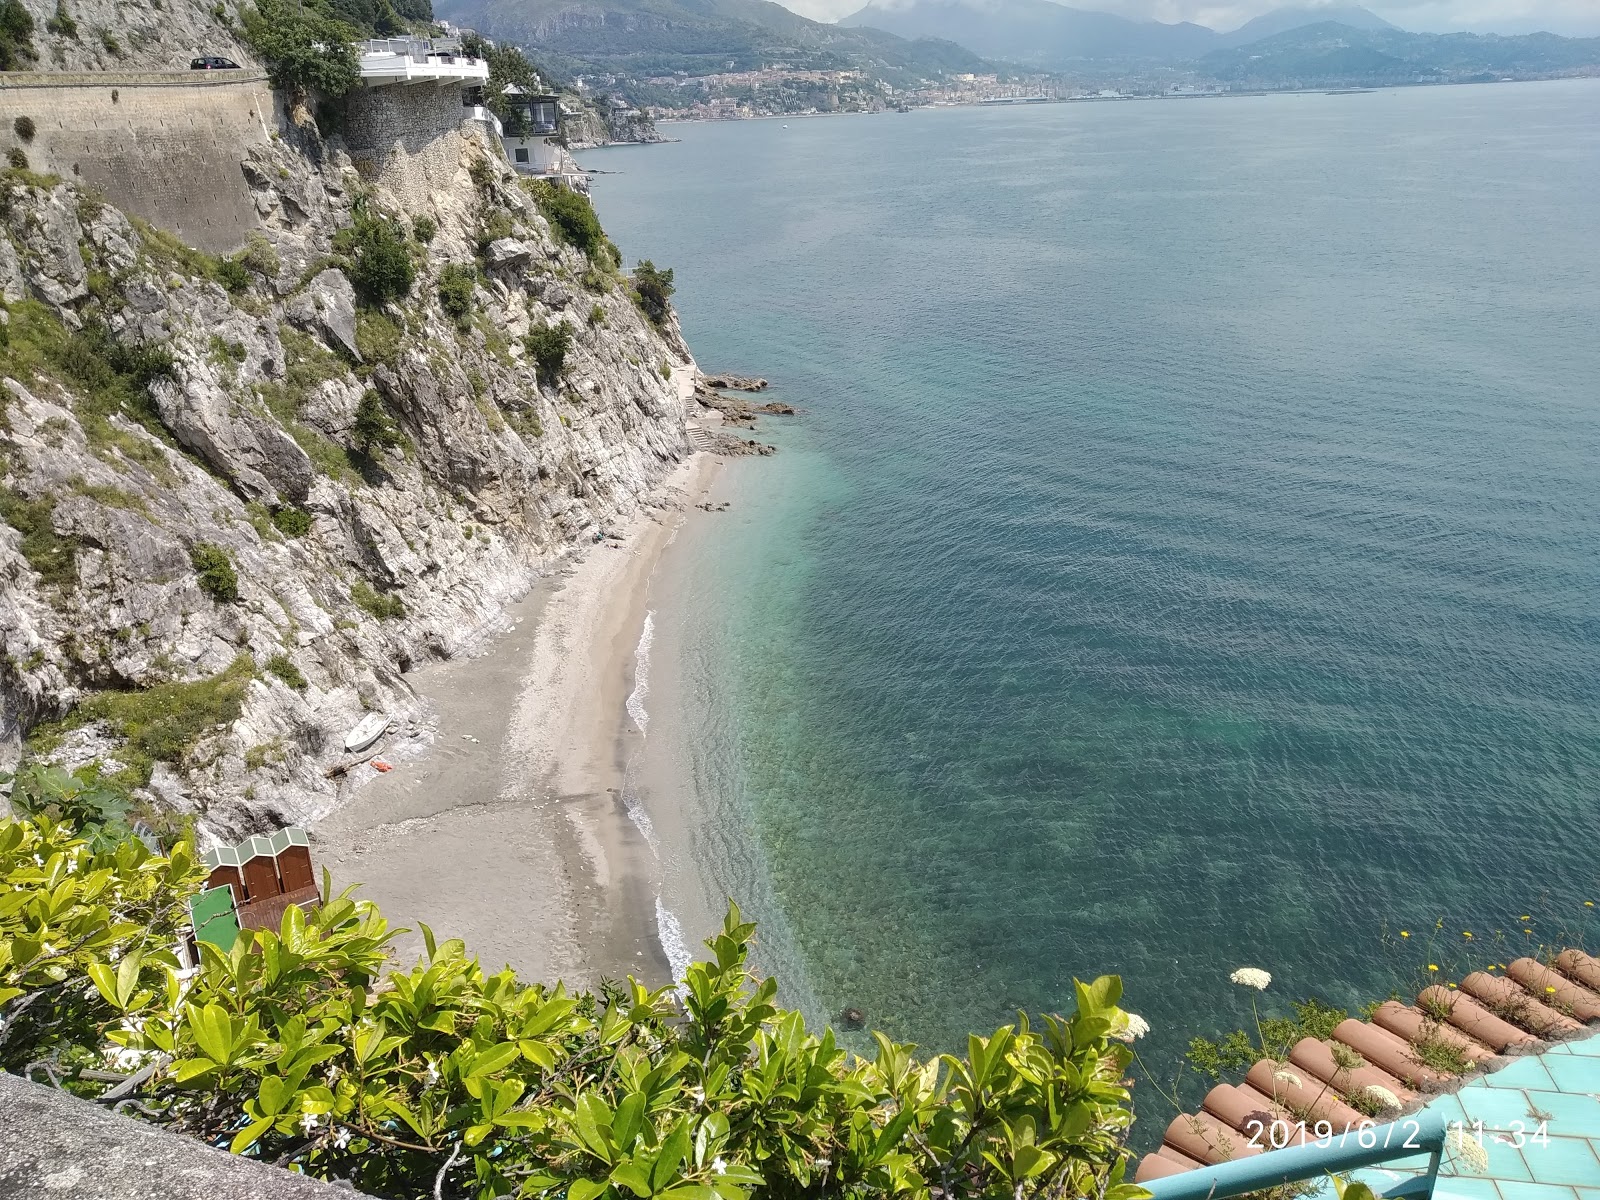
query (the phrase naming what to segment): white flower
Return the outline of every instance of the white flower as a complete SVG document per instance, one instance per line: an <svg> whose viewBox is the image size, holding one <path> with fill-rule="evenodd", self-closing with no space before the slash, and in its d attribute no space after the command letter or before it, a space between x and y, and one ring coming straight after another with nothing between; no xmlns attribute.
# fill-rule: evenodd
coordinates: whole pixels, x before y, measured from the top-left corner
<svg viewBox="0 0 1600 1200"><path fill-rule="evenodd" d="M1303 1080L1299 1075L1285 1067L1281 1067L1273 1073L1273 1081L1285 1083L1298 1087L1303 1085Z"/></svg>
<svg viewBox="0 0 1600 1200"><path fill-rule="evenodd" d="M727 1164L725 1160L719 1156L715 1158L711 1166L713 1172L719 1175L726 1173L727 1168Z"/></svg>
<svg viewBox="0 0 1600 1200"><path fill-rule="evenodd" d="M304 1132L309 1134L315 1131L320 1121L316 1113L306 1112L301 1116L300 1123Z"/></svg>
<svg viewBox="0 0 1600 1200"><path fill-rule="evenodd" d="M1238 985L1264 990L1270 985L1272 977L1269 972L1258 968L1250 967L1242 967L1233 971L1230 976L1230 981Z"/></svg>
<svg viewBox="0 0 1600 1200"><path fill-rule="evenodd" d="M438 1083L441 1077L436 1064L430 1060L428 1064L428 1069L425 1081L425 1086L432 1086Z"/></svg>
<svg viewBox="0 0 1600 1200"><path fill-rule="evenodd" d="M1131 1043L1135 1040L1144 1036L1150 1032L1150 1027L1147 1021L1140 1016L1130 1012L1123 1012L1121 1020L1110 1035L1117 1040Z"/></svg>
<svg viewBox="0 0 1600 1200"><path fill-rule="evenodd" d="M1395 1094L1381 1085L1372 1084L1363 1088L1362 1093L1369 1099L1386 1108L1399 1109L1403 1107L1401 1102Z"/></svg>
<svg viewBox="0 0 1600 1200"><path fill-rule="evenodd" d="M1451 1129L1447 1141L1447 1146L1472 1172L1481 1174L1487 1172L1489 1164L1487 1151L1475 1137L1464 1130L1459 1124Z"/></svg>
<svg viewBox="0 0 1600 1200"><path fill-rule="evenodd" d="M340 1127L337 1131L334 1137L333 1142L334 1147L341 1150L347 1147L351 1139L351 1135L350 1130L346 1127Z"/></svg>
<svg viewBox="0 0 1600 1200"><path fill-rule="evenodd" d="M329 1071L326 1080L327 1084L331 1087L340 1075L340 1068L336 1063Z"/></svg>

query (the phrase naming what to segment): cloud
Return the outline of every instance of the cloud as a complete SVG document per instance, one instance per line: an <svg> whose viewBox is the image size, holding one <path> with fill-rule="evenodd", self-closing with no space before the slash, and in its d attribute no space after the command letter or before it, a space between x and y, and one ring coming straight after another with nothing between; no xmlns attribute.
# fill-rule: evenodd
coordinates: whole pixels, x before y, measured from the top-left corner
<svg viewBox="0 0 1600 1200"><path fill-rule="evenodd" d="M1569 36L1600 36L1600 0L1367 0L1367 8L1402 28L1425 32L1525 33L1543 29ZM1132 19L1169 22L1190 21L1224 31L1234 29L1256 16L1282 6L1315 7L1317 2L1295 4L1295 0L1079 0L1071 6L1110 12ZM788 8L818 20L834 20L859 10L867 0L788 0ZM983 0L971 0L973 7L983 8ZM900 6L912 0L887 0Z"/></svg>

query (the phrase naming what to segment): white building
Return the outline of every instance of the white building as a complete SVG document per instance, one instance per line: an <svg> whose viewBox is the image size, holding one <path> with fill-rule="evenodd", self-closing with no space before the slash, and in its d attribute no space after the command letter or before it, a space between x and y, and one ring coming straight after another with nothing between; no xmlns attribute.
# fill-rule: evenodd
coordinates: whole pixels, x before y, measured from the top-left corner
<svg viewBox="0 0 1600 1200"><path fill-rule="evenodd" d="M398 85L480 86L488 81L489 65L483 60L462 55L459 39L426 39L409 37L371 40L359 44L361 79L368 88Z"/></svg>

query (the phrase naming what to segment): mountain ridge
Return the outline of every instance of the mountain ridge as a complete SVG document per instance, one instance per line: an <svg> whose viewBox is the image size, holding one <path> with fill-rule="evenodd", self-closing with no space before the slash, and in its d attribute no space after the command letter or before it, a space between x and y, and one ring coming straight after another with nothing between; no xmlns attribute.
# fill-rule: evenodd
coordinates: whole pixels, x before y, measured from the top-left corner
<svg viewBox="0 0 1600 1200"><path fill-rule="evenodd" d="M980 6L965 0L870 0L866 6L838 22L848 28L876 27L904 37L936 37L957 43L989 59L1049 68L1072 62L1111 60L1189 61L1216 50L1232 48L1307 25L1337 21L1358 29L1393 29L1397 28L1358 4L1277 8L1228 33L1190 22L1173 24L1134 20L1111 13L1069 6L1048 0L987 0Z"/></svg>

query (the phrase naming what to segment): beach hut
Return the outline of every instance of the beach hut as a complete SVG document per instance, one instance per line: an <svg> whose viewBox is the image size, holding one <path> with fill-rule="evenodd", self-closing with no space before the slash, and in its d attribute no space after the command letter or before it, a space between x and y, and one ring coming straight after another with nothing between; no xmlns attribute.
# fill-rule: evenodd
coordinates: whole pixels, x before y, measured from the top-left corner
<svg viewBox="0 0 1600 1200"><path fill-rule="evenodd" d="M209 869L208 891L224 891L230 896L238 928L277 929L289 905L312 909L321 903L310 854L308 836L301 828L289 826L267 835L253 835L232 846L222 846L202 854L202 860Z"/></svg>

